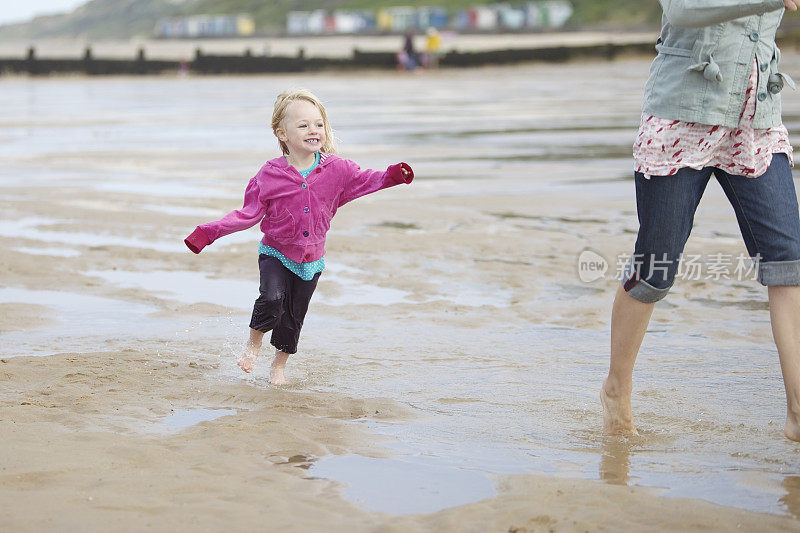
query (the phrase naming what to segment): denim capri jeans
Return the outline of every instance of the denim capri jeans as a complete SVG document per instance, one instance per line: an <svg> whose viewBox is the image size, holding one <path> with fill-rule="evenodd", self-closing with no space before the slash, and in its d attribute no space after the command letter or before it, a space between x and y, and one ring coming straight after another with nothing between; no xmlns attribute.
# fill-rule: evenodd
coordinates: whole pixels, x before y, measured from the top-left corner
<svg viewBox="0 0 800 533"><path fill-rule="evenodd" d="M782 153L775 153L767 171L756 179L733 175L715 167L708 167L698 170L685 167L672 176L653 176L648 179L641 173L635 173L637 208L640 226L632 259L628 264L622 279L623 287L630 296L643 303L652 303L664 298L674 282L681 256L693 225L695 212L712 174L717 178L733 208L748 252L757 264L759 282L766 286L800 286L800 218L797 199L788 157Z"/></svg>

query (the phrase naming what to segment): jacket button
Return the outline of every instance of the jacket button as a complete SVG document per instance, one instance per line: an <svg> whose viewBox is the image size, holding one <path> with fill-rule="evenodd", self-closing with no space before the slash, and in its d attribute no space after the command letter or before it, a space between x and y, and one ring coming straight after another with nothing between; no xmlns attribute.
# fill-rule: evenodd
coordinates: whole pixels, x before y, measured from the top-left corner
<svg viewBox="0 0 800 533"><path fill-rule="evenodd" d="M757 42L759 39L759 33L755 31L754 31L749 34L750 41Z"/></svg>
<svg viewBox="0 0 800 533"><path fill-rule="evenodd" d="M758 92L757 99L760 101L764 101L767 97L767 93L765 92L760 92L759 94Z"/></svg>
<svg viewBox="0 0 800 533"><path fill-rule="evenodd" d="M760 64L760 68L761 72L765 72L769 67L769 63L765 63L767 62Z"/></svg>
<svg viewBox="0 0 800 533"><path fill-rule="evenodd" d="M308 206L305 206L303 209L304 212L307 213L308 213L310 209L309 208Z"/></svg>
<svg viewBox="0 0 800 533"><path fill-rule="evenodd" d="M320 173L321 172L321 168L318 167L315 171L316 173Z"/></svg>
<svg viewBox="0 0 800 533"><path fill-rule="evenodd" d="M304 181L304 183L302 183L301 187L304 189L308 188L307 187L307 185Z"/></svg>
<svg viewBox="0 0 800 533"><path fill-rule="evenodd" d="M308 237L309 236L309 232L307 231L303 231L302 235L305 237Z"/></svg>

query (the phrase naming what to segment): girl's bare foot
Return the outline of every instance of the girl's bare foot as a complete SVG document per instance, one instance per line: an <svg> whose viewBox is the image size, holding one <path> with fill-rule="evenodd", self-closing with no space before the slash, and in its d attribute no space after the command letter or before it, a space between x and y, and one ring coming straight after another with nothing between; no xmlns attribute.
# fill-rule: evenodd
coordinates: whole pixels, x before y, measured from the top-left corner
<svg viewBox="0 0 800 533"><path fill-rule="evenodd" d="M237 364L244 372L249 373L252 371L255 366L255 358L242 354L237 360Z"/></svg>
<svg viewBox="0 0 800 533"><path fill-rule="evenodd" d="M249 373L254 369L258 353L260 348L260 344L256 344L249 340L246 344L244 352L241 354L237 360L237 364L244 372Z"/></svg>
<svg viewBox="0 0 800 533"><path fill-rule="evenodd" d="M639 434L632 421L632 413L630 405L630 395L615 394L611 393L607 390L608 381L606 380L601 388L600 398L603 409L604 428L603 432L608 435L631 436L638 436Z"/></svg>
<svg viewBox="0 0 800 533"><path fill-rule="evenodd" d="M290 355L279 350L276 350L275 358L273 360L270 369L270 383L274 385L282 385L286 383L285 372L284 374L285 365Z"/></svg>

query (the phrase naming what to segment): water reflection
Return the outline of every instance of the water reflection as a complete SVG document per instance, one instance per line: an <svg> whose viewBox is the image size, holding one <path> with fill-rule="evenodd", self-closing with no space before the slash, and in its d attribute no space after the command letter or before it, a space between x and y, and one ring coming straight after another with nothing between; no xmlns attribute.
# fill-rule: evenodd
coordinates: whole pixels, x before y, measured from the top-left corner
<svg viewBox="0 0 800 533"><path fill-rule="evenodd" d="M353 455L326 456L310 465L310 475L335 480L345 485L344 496L349 500L369 510L403 514L424 514L492 497L497 494L492 482L484 472L470 469L450 466L434 459L417 456L405 456L395 459L382 459Z"/></svg>
<svg viewBox="0 0 800 533"><path fill-rule="evenodd" d="M233 409L215 408L217 409L201 408L195 408L193 409L181 409L175 410L162 421L160 427L170 430L179 431L207 421L212 421L222 417L232 415L238 412Z"/></svg>
<svg viewBox="0 0 800 533"><path fill-rule="evenodd" d="M630 457L632 444L628 439L616 437L605 437L603 443L599 467L599 478L609 484L620 485L627 485L629 481L629 477L631 465Z"/></svg>
<svg viewBox="0 0 800 533"><path fill-rule="evenodd" d="M784 505L791 514L797 518L800 518L800 476L794 475L792 476L788 476L782 481L782 486L787 492L787 494L780 498L779 502Z"/></svg>
<svg viewBox="0 0 800 533"><path fill-rule="evenodd" d="M40 331L0 332L0 356L47 355L60 351L88 351L93 346L107 346L123 337L134 337L145 330L151 334L170 330L172 326L148 315L158 310L153 306L122 300L61 291L33 290L11 287L0 288L0 303L19 304L33 304L46 306L50 311L48 326ZM92 331L86 331L89 324Z"/></svg>

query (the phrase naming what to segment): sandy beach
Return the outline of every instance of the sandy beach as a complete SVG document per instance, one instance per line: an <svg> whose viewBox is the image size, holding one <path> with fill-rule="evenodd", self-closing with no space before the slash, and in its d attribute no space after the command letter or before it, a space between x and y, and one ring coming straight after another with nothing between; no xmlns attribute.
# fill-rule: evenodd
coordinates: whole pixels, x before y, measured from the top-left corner
<svg viewBox="0 0 800 533"><path fill-rule="evenodd" d="M796 531L800 524L800 445L782 437L785 407L777 355L771 338L765 288L744 276L714 273L715 260L744 253L733 213L718 185L709 185L687 250L704 264L700 279L681 279L656 312L638 364L633 408L642 436L632 439L603 438L598 393L608 362L608 326L617 272L632 247L637 227L630 155L648 61L628 60L416 73L305 74L249 77L3 78L0 123L0 422L4 453L0 458L0 529L7 531L607 531ZM257 229L226 237L195 257L181 241L197 225L239 207L246 182L278 149L267 125L275 93L296 84L310 88L325 100L343 155L373 169L406 160L416 169L415 183L362 198L338 212L328 238L326 265L283 387L268 385L268 351L250 376L235 366L257 290ZM579 257L588 250L605 260L607 271L592 281L581 280ZM800 136L800 97L785 95L785 120L793 140ZM787 72L800 74L800 57L786 53Z"/></svg>

